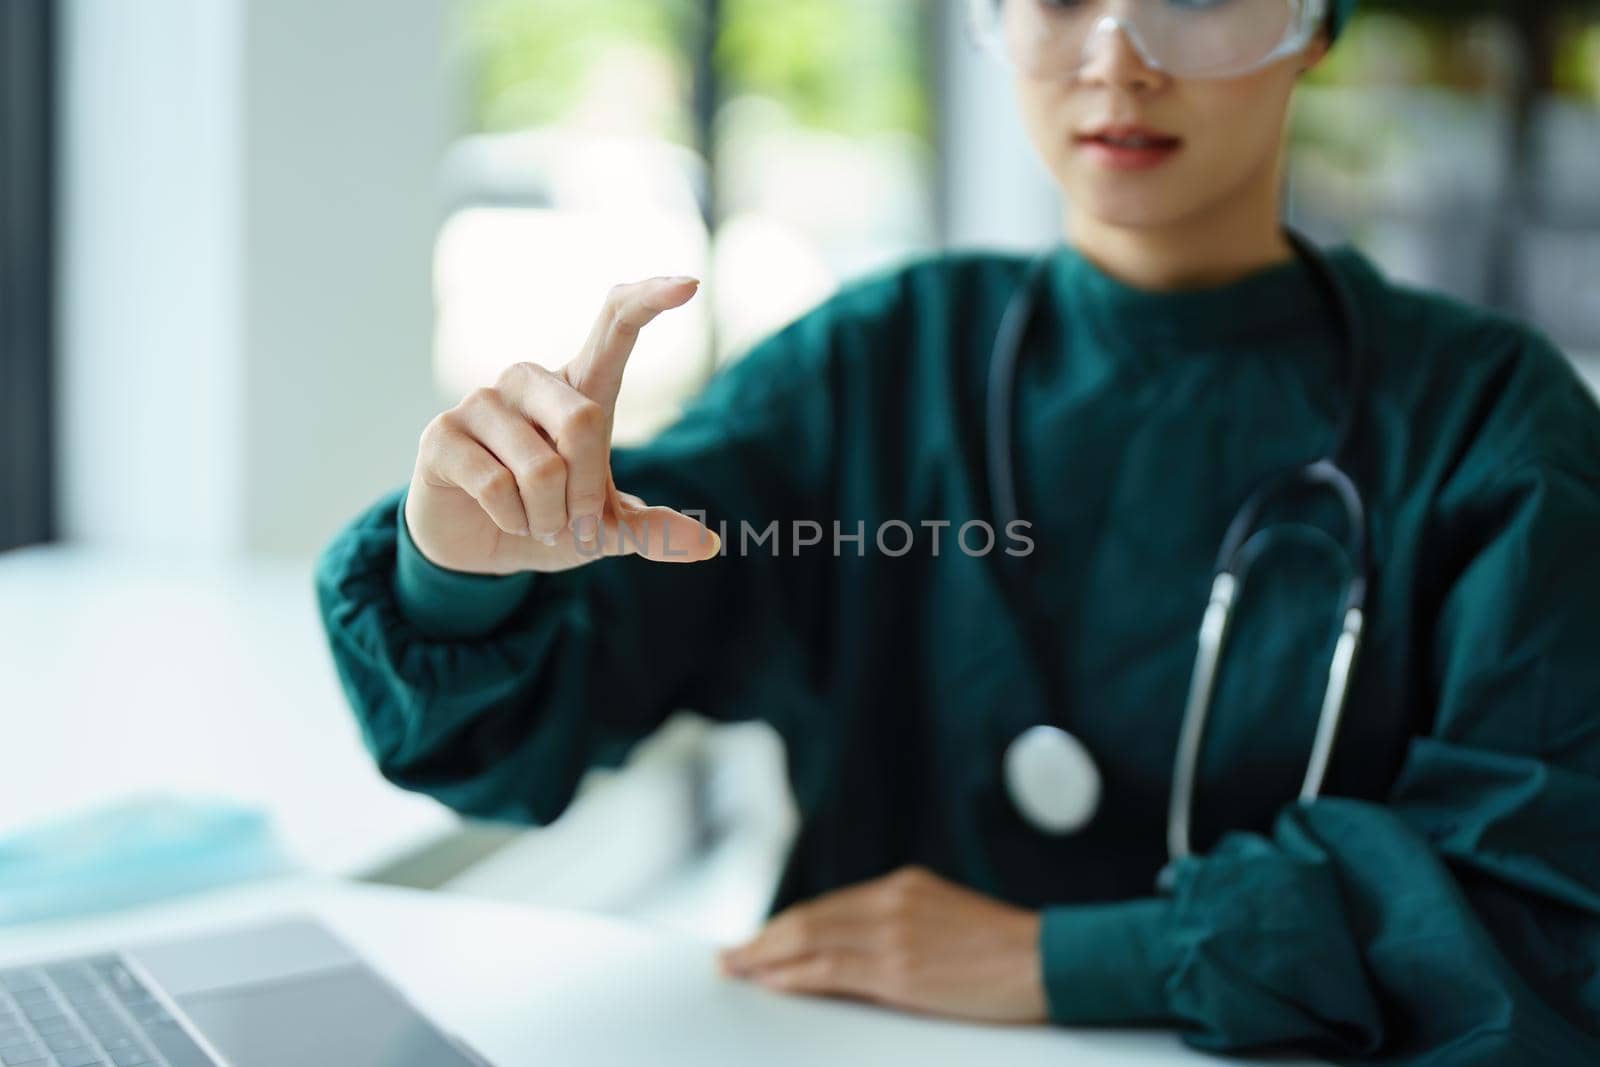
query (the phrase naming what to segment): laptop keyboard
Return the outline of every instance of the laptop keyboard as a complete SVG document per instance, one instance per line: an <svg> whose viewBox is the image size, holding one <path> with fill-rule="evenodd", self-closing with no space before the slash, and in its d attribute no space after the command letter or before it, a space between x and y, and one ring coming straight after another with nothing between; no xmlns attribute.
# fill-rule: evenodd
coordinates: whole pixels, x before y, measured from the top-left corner
<svg viewBox="0 0 1600 1067"><path fill-rule="evenodd" d="M199 1048L117 955L104 955L34 967L0 969L0 1064L4 1067L216 1067L215 1062Z"/></svg>

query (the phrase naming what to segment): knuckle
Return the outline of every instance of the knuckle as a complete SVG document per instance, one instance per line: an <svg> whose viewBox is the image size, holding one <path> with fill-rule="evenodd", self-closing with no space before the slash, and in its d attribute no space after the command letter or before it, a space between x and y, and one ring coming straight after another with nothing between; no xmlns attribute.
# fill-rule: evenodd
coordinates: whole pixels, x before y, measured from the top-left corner
<svg viewBox="0 0 1600 1067"><path fill-rule="evenodd" d="M569 493L569 503L575 512L585 514L599 511L605 500L605 494L601 492L582 491Z"/></svg>
<svg viewBox="0 0 1600 1067"><path fill-rule="evenodd" d="M901 868L894 873L893 880L895 885L902 891L914 891L925 887L931 879L931 873L925 868L920 866L912 865Z"/></svg>
<svg viewBox="0 0 1600 1067"><path fill-rule="evenodd" d="M504 368L497 379L497 389L503 389L514 387L531 379L534 375L537 365L527 361L519 361Z"/></svg>
<svg viewBox="0 0 1600 1067"><path fill-rule="evenodd" d="M531 458L521 468L522 480L529 484L546 484L565 480L566 472L566 465L563 459L558 455L551 453Z"/></svg>
<svg viewBox="0 0 1600 1067"><path fill-rule="evenodd" d="M616 286L608 293L603 315L608 328L611 332L624 332L633 329L628 317L631 300L632 286Z"/></svg>
<svg viewBox="0 0 1600 1067"><path fill-rule="evenodd" d="M600 405L591 399L584 398L572 404L563 417L561 429L562 436L571 438L597 434L603 430L605 418L604 412Z"/></svg>
<svg viewBox="0 0 1600 1067"><path fill-rule="evenodd" d="M515 481L509 471L502 467L497 467L484 471L479 480L480 491L487 497L515 495L516 491Z"/></svg>
<svg viewBox="0 0 1600 1067"><path fill-rule="evenodd" d="M886 893L886 909L889 916L895 919L903 919L912 911L918 896L918 887L913 880L898 880L888 886Z"/></svg>
<svg viewBox="0 0 1600 1067"><path fill-rule="evenodd" d="M429 452L436 448L441 439L459 430L458 424L452 412L444 412L429 420L419 435L419 451Z"/></svg>
<svg viewBox="0 0 1600 1067"><path fill-rule="evenodd" d="M459 407L465 411L492 409L500 405L500 395L496 389L489 387L479 387L469 392L460 403Z"/></svg>

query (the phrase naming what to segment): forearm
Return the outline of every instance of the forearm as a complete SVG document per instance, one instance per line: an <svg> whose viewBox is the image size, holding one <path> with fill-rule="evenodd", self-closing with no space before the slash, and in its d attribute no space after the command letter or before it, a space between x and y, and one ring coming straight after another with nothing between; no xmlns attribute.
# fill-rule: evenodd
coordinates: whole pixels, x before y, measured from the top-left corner
<svg viewBox="0 0 1600 1067"><path fill-rule="evenodd" d="M1515 932L1501 928L1509 914L1536 928L1555 921L1578 936L1557 965L1548 946L1539 965L1571 975L1600 928L1600 918L1557 904L1560 881L1537 874L1544 864L1536 854L1471 861L1532 879L1520 890L1498 881L1496 911L1482 912L1474 903L1490 898L1483 882L1470 894L1442 859L1438 842L1411 821L1404 807L1332 798L1284 810L1270 836L1233 833L1209 854L1183 860L1171 896L1047 909L1040 929L1041 961L1053 1021L1063 1024L1164 1024L1182 1027L1190 1043L1215 1052L1240 1052L1282 1045L1349 1059L1381 1054L1408 1063L1446 1047L1462 1049L1462 1062L1586 1063L1600 1056L1600 1035L1582 1031L1569 1010L1582 996L1557 974L1513 969L1499 942ZM1478 821L1470 788L1454 775L1452 833ZM1494 820L1516 816L1506 805L1487 795L1481 814ZM1530 807L1541 803L1531 781L1523 796ZM1538 954L1519 949L1525 963Z"/></svg>
<svg viewBox="0 0 1600 1067"><path fill-rule="evenodd" d="M368 747L385 776L407 788L422 791L467 814L545 823L564 808L584 770L603 756L607 741L621 749L650 727L642 677L597 696L597 681L608 669L601 641L626 642L619 625L587 625L602 609L593 602L581 572L500 578L457 573L434 567L407 541L398 494L390 494L340 533L318 560L317 595L336 667Z"/></svg>

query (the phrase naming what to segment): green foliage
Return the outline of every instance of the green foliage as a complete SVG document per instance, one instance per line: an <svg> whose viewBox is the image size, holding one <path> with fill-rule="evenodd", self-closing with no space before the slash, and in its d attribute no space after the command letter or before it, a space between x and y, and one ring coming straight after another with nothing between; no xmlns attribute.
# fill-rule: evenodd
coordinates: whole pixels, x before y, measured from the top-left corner
<svg viewBox="0 0 1600 1067"><path fill-rule="evenodd" d="M724 20L715 57L730 94L752 92L781 100L805 124L847 133L896 130L928 137L932 125L924 67L931 17L920 0L723 0Z"/></svg>
<svg viewBox="0 0 1600 1067"><path fill-rule="evenodd" d="M1473 46L1475 37L1480 46L1485 34L1503 36L1510 45L1513 35L1504 0L1406 0L1400 3L1363 0L1360 13L1327 57L1308 77L1310 84L1364 86L1391 83L1398 77L1408 84L1430 84L1469 90L1502 90L1505 86L1493 84L1493 72L1484 66L1485 52ZM1555 91L1591 98L1600 97L1600 0L1570 0L1552 5L1539 16L1551 20L1556 52L1551 78Z"/></svg>
<svg viewBox="0 0 1600 1067"><path fill-rule="evenodd" d="M460 6L459 36L473 80L471 123L478 130L501 131L551 123L570 109L583 85L584 75L599 55L619 42L629 42L658 52L678 64L685 86L688 82L688 65L682 44L701 5L695 0L464 0Z"/></svg>
<svg viewBox="0 0 1600 1067"><path fill-rule="evenodd" d="M1600 101L1600 15L1586 24L1576 19L1570 21L1559 38L1555 64L1554 81L1559 90Z"/></svg>
<svg viewBox="0 0 1600 1067"><path fill-rule="evenodd" d="M924 68L929 16L921 0L723 0L721 25L714 56L724 97L751 92L780 100L802 123L847 134L892 130L928 136L932 126ZM475 130L496 131L548 124L569 111L582 89L586 72L604 51L621 43L645 47L667 58L678 70L686 109L692 75L690 50L705 8L702 0L462 0L458 37L473 80L470 121ZM673 134L683 139L687 126Z"/></svg>

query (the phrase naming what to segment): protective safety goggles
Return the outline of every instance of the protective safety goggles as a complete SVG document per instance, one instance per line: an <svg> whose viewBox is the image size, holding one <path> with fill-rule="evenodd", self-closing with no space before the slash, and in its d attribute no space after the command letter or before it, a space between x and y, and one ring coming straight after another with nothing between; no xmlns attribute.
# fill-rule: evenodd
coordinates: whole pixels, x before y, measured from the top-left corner
<svg viewBox="0 0 1600 1067"><path fill-rule="evenodd" d="M1023 73L1036 77L1074 78L1120 30L1147 66L1178 78L1221 79L1253 72L1306 47L1327 18L1330 0L968 0L970 24L978 42Z"/></svg>

